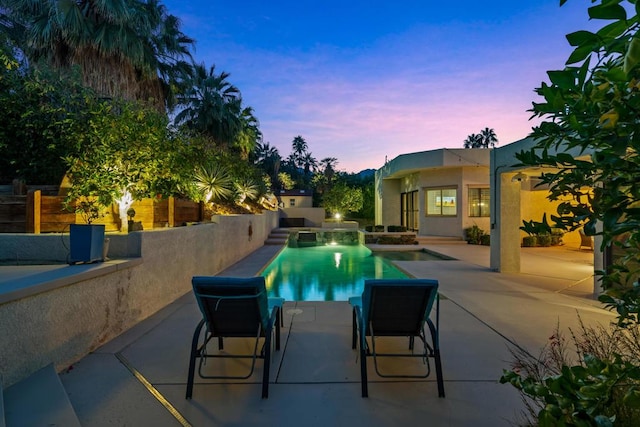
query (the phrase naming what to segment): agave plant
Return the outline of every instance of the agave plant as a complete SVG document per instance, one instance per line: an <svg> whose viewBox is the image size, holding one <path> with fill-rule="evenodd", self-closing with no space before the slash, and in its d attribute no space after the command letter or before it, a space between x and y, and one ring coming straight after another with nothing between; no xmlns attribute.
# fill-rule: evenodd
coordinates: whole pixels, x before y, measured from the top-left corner
<svg viewBox="0 0 640 427"><path fill-rule="evenodd" d="M194 177L195 183L205 202L209 202L227 199L233 195L233 182L227 169L219 165L213 164L202 166L195 172Z"/></svg>
<svg viewBox="0 0 640 427"><path fill-rule="evenodd" d="M252 200L256 200L260 194L260 190L259 186L254 179L250 178L245 178L235 182L236 196L236 204L243 204L247 199Z"/></svg>

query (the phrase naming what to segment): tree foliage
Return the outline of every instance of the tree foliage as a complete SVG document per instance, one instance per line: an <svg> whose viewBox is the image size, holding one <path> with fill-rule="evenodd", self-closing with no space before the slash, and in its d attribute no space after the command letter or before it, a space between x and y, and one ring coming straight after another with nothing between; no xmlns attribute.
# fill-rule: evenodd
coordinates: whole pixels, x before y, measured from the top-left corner
<svg viewBox="0 0 640 427"><path fill-rule="evenodd" d="M361 188L351 187L347 186L344 182L340 182L323 194L322 201L322 206L330 213L334 214L339 213L344 216L349 212L356 212L362 209L363 205L363 194Z"/></svg>
<svg viewBox="0 0 640 427"><path fill-rule="evenodd" d="M599 298L608 307L617 310L619 326L639 326L640 288L638 281L640 270L640 167L640 45L639 22L640 2L617 0L592 0L588 13L590 19L605 21L604 26L595 32L581 30L567 35L567 40L574 48L564 69L548 71L549 82L544 82L536 90L543 100L533 104L533 116L544 119L530 134L537 143L533 149L518 154L521 165L548 168L556 171L542 174L542 182L549 185L551 200L563 200L552 219L561 229L572 230L583 227L586 234L602 236L602 251L618 254L616 262L599 273L605 293ZM610 405L626 405L636 416L640 408L640 367L636 362L627 362L620 354L605 358L585 353L581 366L566 366L554 377L538 379L525 378L516 372L506 372L501 380L517 386L530 398L543 400L546 404L538 414L539 425L612 425L616 420L610 417ZM610 392L621 385L627 390L622 401L610 398Z"/></svg>
<svg viewBox="0 0 640 427"><path fill-rule="evenodd" d="M45 61L55 68L66 69L76 66L80 69L84 84L92 88L102 97L149 101L160 109L164 108L183 71L189 67L186 60L190 59L190 49L195 42L180 31L180 23L158 0L46 1L20 0L0 0L4 31L32 62Z"/></svg>
<svg viewBox="0 0 640 427"><path fill-rule="evenodd" d="M478 134L471 134L467 137L463 143L463 148L493 148L498 142L494 129L486 127Z"/></svg>
<svg viewBox="0 0 640 427"><path fill-rule="evenodd" d="M90 116L90 112L96 105L95 96L92 91L83 87L78 73L58 72L43 65L37 68L25 69L15 67L4 72L0 84L0 182L9 182L14 179L21 179L31 184L60 184L67 169L61 158L81 151L81 142Z"/></svg>

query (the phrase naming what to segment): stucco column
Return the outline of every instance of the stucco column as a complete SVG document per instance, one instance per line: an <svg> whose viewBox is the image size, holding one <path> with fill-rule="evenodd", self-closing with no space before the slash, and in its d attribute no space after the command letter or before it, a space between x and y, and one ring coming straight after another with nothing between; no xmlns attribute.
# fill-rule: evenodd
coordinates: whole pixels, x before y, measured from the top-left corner
<svg viewBox="0 0 640 427"><path fill-rule="evenodd" d="M519 181L512 182L513 173L500 173L495 180L496 186L494 195L496 199L493 205L495 209L491 241L491 255L490 266L492 270L508 273L520 272L520 232L519 227L521 222L520 199L521 186Z"/></svg>

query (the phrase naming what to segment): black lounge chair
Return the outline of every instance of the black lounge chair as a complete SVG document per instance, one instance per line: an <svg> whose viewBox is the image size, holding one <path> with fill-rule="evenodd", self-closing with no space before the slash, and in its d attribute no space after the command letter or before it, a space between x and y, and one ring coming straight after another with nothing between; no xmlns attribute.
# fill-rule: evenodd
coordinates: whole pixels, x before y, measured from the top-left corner
<svg viewBox="0 0 640 427"><path fill-rule="evenodd" d="M272 335L275 331L275 349L280 350L280 327L283 321L282 310L283 298L267 298L264 277L238 278L198 276L192 278L193 290L203 317L194 331L191 349L186 395L186 399L192 399L196 359L200 359L198 373L201 378L216 379L245 379L250 377L254 370L256 358L264 359L264 366L262 384L262 398L268 398L269 373ZM209 358L252 358L251 369L246 376L215 376L202 374L202 363ZM223 339L235 337L255 337L255 345L252 354L208 354L206 346L213 337L218 337L218 349L223 350ZM206 326L202 344L199 345L202 327ZM258 352L260 337L264 337L264 343Z"/></svg>
<svg viewBox="0 0 640 427"><path fill-rule="evenodd" d="M403 378L427 378L432 370L428 360L433 357L436 372L438 392L439 397L445 397L439 345L439 308L438 281L428 279L377 279L375 280L365 280L364 291L361 297L350 297L349 302L353 308L352 348L355 349L359 340L361 375L362 397L368 397L368 387L366 358L372 356L377 374L382 377ZM422 375L393 375L381 373L378 368L377 357L422 357L426 365L426 373ZM409 337L409 352L401 353L377 353L376 348L376 337ZM435 300L436 304L436 323L431 322L430 314ZM419 339L423 344L417 353L414 350L415 337ZM425 332L425 322L431 334L428 341Z"/></svg>

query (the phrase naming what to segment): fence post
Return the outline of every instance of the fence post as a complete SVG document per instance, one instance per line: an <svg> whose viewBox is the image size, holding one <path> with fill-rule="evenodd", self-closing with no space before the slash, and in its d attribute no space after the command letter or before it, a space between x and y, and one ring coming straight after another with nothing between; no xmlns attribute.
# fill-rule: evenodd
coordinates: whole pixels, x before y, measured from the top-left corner
<svg viewBox="0 0 640 427"><path fill-rule="evenodd" d="M171 195L168 199L168 223L169 227L174 227L175 225L175 198Z"/></svg>
<svg viewBox="0 0 640 427"><path fill-rule="evenodd" d="M40 234L41 230L41 190L36 190L34 191L29 191L27 194L26 219L26 233Z"/></svg>

